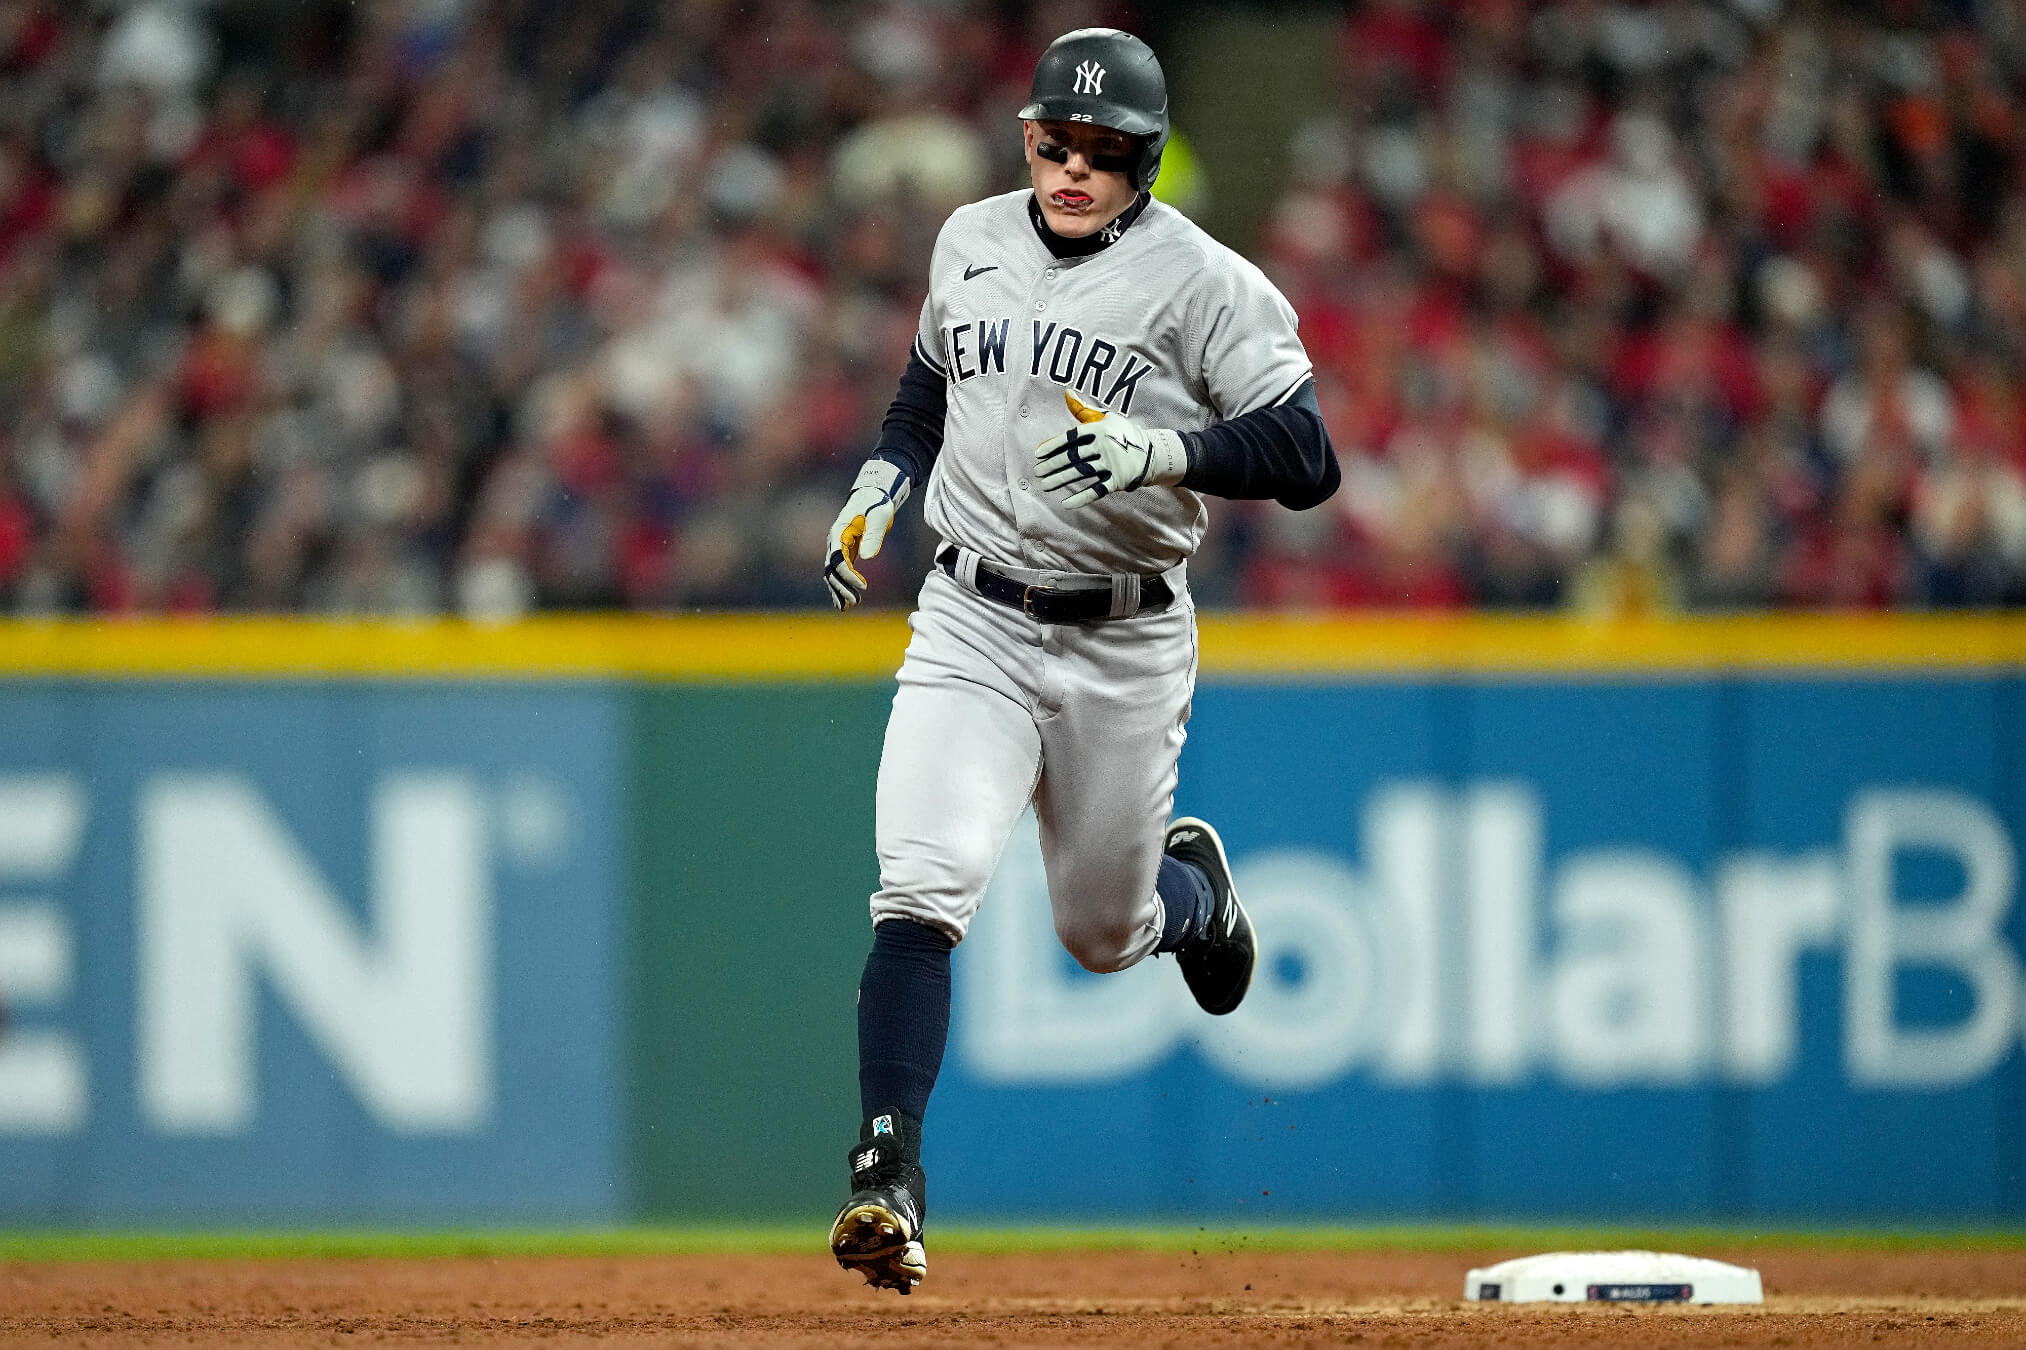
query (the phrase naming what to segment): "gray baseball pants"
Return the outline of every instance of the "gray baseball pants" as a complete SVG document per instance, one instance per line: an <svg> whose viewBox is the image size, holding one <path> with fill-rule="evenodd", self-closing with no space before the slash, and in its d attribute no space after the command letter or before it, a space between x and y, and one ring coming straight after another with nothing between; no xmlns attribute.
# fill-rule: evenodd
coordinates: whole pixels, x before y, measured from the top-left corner
<svg viewBox="0 0 2026 1350"><path fill-rule="evenodd" d="M941 570L931 570L922 588L882 750L876 794L876 838L881 886L870 902L873 922L902 915L962 940L1015 825L1030 800L1036 809L1055 929L1063 945L1085 969L1102 973L1128 968L1156 949L1164 916L1154 885L1172 804L1197 667L1195 615L1177 569L1177 600L1160 612L1087 625L1046 625L969 591Z"/></svg>

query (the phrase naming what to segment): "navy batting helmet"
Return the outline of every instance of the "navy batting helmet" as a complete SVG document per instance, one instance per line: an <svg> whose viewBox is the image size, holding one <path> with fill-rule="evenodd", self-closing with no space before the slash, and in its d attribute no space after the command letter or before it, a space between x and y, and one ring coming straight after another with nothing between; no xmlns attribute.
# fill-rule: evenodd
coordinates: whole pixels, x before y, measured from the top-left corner
<svg viewBox="0 0 2026 1350"><path fill-rule="evenodd" d="M1086 123L1118 130L1141 139L1141 151L1129 178L1137 190L1148 189L1158 176L1161 157L1170 133L1165 77L1153 52L1141 39L1115 28L1085 28L1066 33L1050 44L1036 65L1029 101L1017 113L1021 119Z"/></svg>

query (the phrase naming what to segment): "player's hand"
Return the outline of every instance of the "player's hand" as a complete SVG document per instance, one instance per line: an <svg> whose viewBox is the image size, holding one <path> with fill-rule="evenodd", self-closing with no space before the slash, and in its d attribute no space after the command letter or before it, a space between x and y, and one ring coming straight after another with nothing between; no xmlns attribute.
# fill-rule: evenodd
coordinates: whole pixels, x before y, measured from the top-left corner
<svg viewBox="0 0 2026 1350"><path fill-rule="evenodd" d="M910 480L899 467L882 459L870 459L862 466L843 507L829 531L824 574L834 606L840 610L855 606L869 585L855 565L860 559L877 556L899 506L909 498Z"/></svg>
<svg viewBox="0 0 2026 1350"><path fill-rule="evenodd" d="M1066 405L1079 424L1039 445L1035 453L1036 470L1044 490L1063 493L1064 508L1079 508L1113 493L1147 486L1179 483L1187 469L1187 453L1179 434L1173 430L1143 427L1128 416L1088 406L1071 393L1065 392Z"/></svg>

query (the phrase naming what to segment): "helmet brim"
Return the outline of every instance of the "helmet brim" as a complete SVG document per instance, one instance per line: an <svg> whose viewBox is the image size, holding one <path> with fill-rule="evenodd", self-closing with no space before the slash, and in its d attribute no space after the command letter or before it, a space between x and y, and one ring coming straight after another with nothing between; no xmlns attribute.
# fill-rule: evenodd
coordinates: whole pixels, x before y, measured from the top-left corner
<svg viewBox="0 0 2026 1350"><path fill-rule="evenodd" d="M1067 122L1094 125L1136 136L1154 136L1163 129L1159 118L1098 97L1067 95L1028 102L1016 115L1023 120Z"/></svg>

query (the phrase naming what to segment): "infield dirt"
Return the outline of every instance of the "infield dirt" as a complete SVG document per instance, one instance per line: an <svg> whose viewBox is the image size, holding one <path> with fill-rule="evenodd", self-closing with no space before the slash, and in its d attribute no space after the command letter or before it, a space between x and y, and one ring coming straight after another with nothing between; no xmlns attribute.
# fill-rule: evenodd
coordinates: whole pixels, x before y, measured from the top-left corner
<svg viewBox="0 0 2026 1350"><path fill-rule="evenodd" d="M864 1289L819 1250L807 1255L57 1262L0 1264L0 1346L128 1347L174 1345L258 1347L390 1344L798 1347L1032 1346L1182 1347L1395 1346L1426 1350L1463 1346L2026 1346L2026 1251L1872 1252L1752 1248L1695 1252L1760 1268L1768 1295L1761 1308L1477 1305L1460 1300L1464 1271L1524 1252L1098 1252L1022 1255L931 1252L930 1283L910 1298Z"/></svg>

